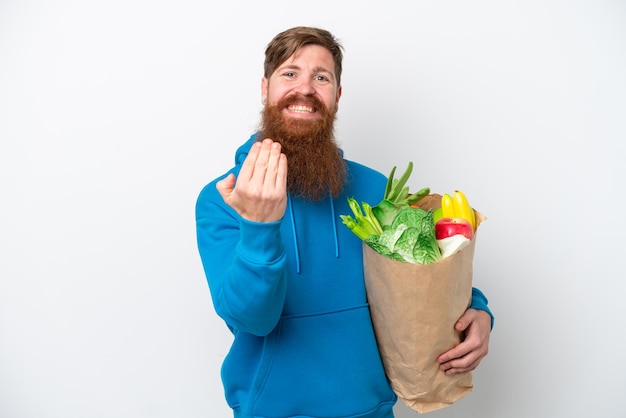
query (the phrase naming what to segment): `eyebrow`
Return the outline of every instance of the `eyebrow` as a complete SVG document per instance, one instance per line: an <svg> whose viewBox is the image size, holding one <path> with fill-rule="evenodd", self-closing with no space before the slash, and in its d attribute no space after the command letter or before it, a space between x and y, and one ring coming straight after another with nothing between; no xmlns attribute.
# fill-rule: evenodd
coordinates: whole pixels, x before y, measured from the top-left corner
<svg viewBox="0 0 626 418"><path fill-rule="evenodd" d="M330 75L331 78L334 79L334 74L332 71L328 70L324 67L319 66L314 68L314 73L324 73ZM289 64L278 68L278 71L293 70L301 70L301 67L297 65L293 64Z"/></svg>

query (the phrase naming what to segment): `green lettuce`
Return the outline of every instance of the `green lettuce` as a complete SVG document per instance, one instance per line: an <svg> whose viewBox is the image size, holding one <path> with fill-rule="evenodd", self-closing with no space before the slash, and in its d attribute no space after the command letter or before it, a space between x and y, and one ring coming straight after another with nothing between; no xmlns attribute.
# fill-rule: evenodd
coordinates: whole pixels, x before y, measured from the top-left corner
<svg viewBox="0 0 626 418"><path fill-rule="evenodd" d="M401 209L394 218L391 226L378 235L371 235L365 241L373 250L382 255L397 260L412 263L427 264L435 262L441 258L441 253L435 238L433 215L433 210L426 211L422 209L406 206Z"/></svg>
<svg viewBox="0 0 626 418"><path fill-rule="evenodd" d="M411 161L406 171L399 179L394 179L396 167L392 169L387 181L384 197L376 206L372 207L366 202L361 202L362 208L354 198L348 197L348 203L353 215L340 215L344 224L362 240L368 244L373 250L382 255L395 260L412 263L426 264L434 262L441 258L441 253L436 241L434 227L433 212L411 207L431 191L426 187L415 193L411 194L406 184L413 167Z"/></svg>

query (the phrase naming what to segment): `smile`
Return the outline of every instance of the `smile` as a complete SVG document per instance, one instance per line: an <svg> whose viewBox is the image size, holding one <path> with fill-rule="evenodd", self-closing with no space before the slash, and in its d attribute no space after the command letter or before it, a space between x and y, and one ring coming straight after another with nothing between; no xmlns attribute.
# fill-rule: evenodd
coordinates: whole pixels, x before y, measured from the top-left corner
<svg viewBox="0 0 626 418"><path fill-rule="evenodd" d="M312 113L314 112L314 108L306 106L298 105L292 105L287 108L291 111L298 113Z"/></svg>

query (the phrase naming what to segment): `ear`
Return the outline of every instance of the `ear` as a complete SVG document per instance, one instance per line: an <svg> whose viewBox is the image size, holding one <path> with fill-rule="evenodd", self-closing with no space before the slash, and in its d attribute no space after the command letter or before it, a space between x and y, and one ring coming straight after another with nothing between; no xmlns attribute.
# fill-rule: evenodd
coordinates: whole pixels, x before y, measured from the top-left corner
<svg viewBox="0 0 626 418"><path fill-rule="evenodd" d="M268 95L269 84L269 80L265 77L263 77L261 82L261 86L262 102L264 105L266 103Z"/></svg>
<svg viewBox="0 0 626 418"><path fill-rule="evenodd" d="M336 106L338 105L340 98L342 94L342 88L340 85L337 89L336 96Z"/></svg>

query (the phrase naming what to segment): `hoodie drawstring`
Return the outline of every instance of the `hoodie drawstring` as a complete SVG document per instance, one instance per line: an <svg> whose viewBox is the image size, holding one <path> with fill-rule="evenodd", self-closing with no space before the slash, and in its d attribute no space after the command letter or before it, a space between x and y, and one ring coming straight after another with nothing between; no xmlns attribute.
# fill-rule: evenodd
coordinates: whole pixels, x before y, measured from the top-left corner
<svg viewBox="0 0 626 418"><path fill-rule="evenodd" d="M288 195L288 202L289 212L291 223L292 233L294 245L296 268L296 273L299 274L301 273L301 267L300 252L298 244L297 233L295 222L294 208L293 207L292 200L290 195ZM335 249L335 254L336 258L339 258L339 248L338 233L337 224L334 201L332 197L329 197L331 217L331 222L333 229Z"/></svg>
<svg viewBox="0 0 626 418"><path fill-rule="evenodd" d="M331 222L333 226L334 237L335 243L335 254L336 258L339 258L339 250L338 235L336 219L335 214L335 208L334 201L332 197L329 197L331 209Z"/></svg>
<svg viewBox="0 0 626 418"><path fill-rule="evenodd" d="M301 273L300 258L300 253L298 245L297 235L295 223L295 219L293 206L290 194L288 197L288 204L290 212L291 223L292 229L292 234L294 242L294 246L296 263L296 273L299 274Z"/></svg>

